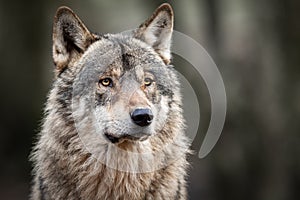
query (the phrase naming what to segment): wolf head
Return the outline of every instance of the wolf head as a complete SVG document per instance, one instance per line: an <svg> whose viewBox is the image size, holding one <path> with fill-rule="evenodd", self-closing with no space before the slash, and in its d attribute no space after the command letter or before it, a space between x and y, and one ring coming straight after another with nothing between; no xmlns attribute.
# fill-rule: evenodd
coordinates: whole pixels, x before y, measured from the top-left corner
<svg viewBox="0 0 300 200"><path fill-rule="evenodd" d="M162 4L153 14L150 18L134 30L116 34L108 34L98 35L91 33L78 17L67 7L59 8L55 17L53 29L53 57L56 68L56 80L55 85L57 86L56 99L64 109L72 108L73 117L78 124L89 124L89 129L95 125L100 137L104 136L106 142L116 143L145 141L150 138L172 138L174 134L180 132L183 124L178 80L174 68L169 64L171 57L170 49L173 26L173 11L169 4Z"/></svg>

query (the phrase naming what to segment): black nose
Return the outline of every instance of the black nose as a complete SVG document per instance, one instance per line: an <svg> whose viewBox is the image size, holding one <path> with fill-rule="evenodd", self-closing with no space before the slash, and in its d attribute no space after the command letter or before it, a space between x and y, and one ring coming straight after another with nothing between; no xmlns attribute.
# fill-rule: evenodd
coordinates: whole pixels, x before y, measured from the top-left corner
<svg viewBox="0 0 300 200"><path fill-rule="evenodd" d="M153 117L152 111L149 109L136 109L131 113L131 117L135 124L136 124L143 127L146 126L150 125L152 121Z"/></svg>

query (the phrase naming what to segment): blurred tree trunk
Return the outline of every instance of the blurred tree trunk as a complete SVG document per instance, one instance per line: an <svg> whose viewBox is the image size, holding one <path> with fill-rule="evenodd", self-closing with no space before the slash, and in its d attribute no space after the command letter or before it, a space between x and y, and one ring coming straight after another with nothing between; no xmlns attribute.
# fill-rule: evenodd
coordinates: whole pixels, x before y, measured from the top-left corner
<svg viewBox="0 0 300 200"><path fill-rule="evenodd" d="M269 0L261 1L239 1L233 0L224 2L207 0L209 21L211 37L217 53L222 59L220 70L226 75L224 80L227 87L228 105L228 112L226 124L230 124L229 131L225 125L224 131L226 146L219 146L221 155L217 155L214 172L219 173L215 183L216 191L222 192L214 198L219 199L270 199L274 200L289 199L296 199L298 191L294 186L299 184L299 139L299 131L300 95L299 91L300 83L299 53L300 41L299 17L299 1L273 1ZM235 164L229 165L231 159Z"/></svg>
<svg viewBox="0 0 300 200"><path fill-rule="evenodd" d="M5 164L0 166L1 179L0 182L0 196L4 199L25 199L29 192L30 172L31 168L28 159L29 152L31 148L32 140L34 134L37 129L37 123L41 118L42 108L44 97L42 99L40 94L46 92L43 89L41 73L44 59L41 53L45 45L41 42L43 38L43 31L45 31L45 27L44 9L47 1L30 0L25 3L10 1L0 1L1 13L1 29L0 40L1 46L0 50L1 58L1 69L0 67L1 83L0 92L1 93L0 108L1 112L0 121L1 140L0 141L1 151L0 158Z"/></svg>
<svg viewBox="0 0 300 200"><path fill-rule="evenodd" d="M295 163L299 163L299 155L296 156L295 152L299 152L299 140L294 140L299 137L299 117L299 89L300 83L299 52L300 42L299 37L300 33L299 26L299 1L275 1L267 0L267 1L256 3L257 13L261 20L258 20L258 26L261 31L262 44L261 64L262 68L261 73L261 83L259 90L258 102L260 105L256 111L262 125L264 131L262 137L263 141L262 156L264 164L263 165L264 173L260 187L259 199L272 199L276 200L285 199L296 199L298 190L292 187L298 180L294 178L299 176L299 166L290 164Z"/></svg>

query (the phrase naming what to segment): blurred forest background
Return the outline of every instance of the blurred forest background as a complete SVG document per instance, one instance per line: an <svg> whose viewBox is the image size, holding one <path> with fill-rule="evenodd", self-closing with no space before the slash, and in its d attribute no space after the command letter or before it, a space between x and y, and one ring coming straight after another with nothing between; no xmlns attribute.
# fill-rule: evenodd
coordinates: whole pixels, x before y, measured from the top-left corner
<svg viewBox="0 0 300 200"><path fill-rule="evenodd" d="M204 46L216 63L222 75L226 88L228 104L226 123L220 139L211 153L205 159L198 159L197 153L189 158L192 163L188 180L189 199L218 200L293 200L300 199L300 47L300 0L294 0L173 0L168 2L173 6L175 14L175 29L188 35ZM29 193L31 177L31 163L27 160L34 138L39 129L43 108L53 77L53 64L51 54L51 43L52 21L57 8L62 5L68 5L75 11L91 30L101 33L121 31L134 28L146 19L162 1L132 0L117 1L113 0L78 0L60 1L46 0L8 1L0 0L0 79L1 83L0 92L0 163L0 199L27 199ZM198 95L201 111L201 122L198 134L191 148L198 152L208 125L210 114L210 105L208 93L204 81L191 83ZM174 65L184 71L187 62L174 56Z"/></svg>

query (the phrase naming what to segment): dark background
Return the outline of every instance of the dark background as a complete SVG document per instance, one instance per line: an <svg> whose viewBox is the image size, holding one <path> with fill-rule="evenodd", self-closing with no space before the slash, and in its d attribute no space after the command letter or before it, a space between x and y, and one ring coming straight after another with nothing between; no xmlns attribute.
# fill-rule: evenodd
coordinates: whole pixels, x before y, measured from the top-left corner
<svg viewBox="0 0 300 200"><path fill-rule="evenodd" d="M205 159L198 159L197 153L189 158L192 162L188 186L190 199L219 200L247 199L276 200L299 200L300 174L300 59L300 1L296 0L178 0L171 1L175 14L175 29L190 36L204 46L216 63L222 75L226 88L228 104L226 123L221 138L211 153ZM51 56L51 33L53 16L60 5L68 5L75 11L91 30L101 33L121 31L134 28L146 19L162 1L135 0L121 1L88 0L60 1L46 0L8 1L0 0L0 85L0 112L0 199L27 199L29 193L31 164L28 160L29 153L40 125L43 107L53 78L53 64ZM210 115L210 107L208 93L203 82L194 83L193 87L198 94L201 111L201 122L198 134L191 149L198 151L208 124ZM185 62L175 56L173 64L184 68Z"/></svg>

